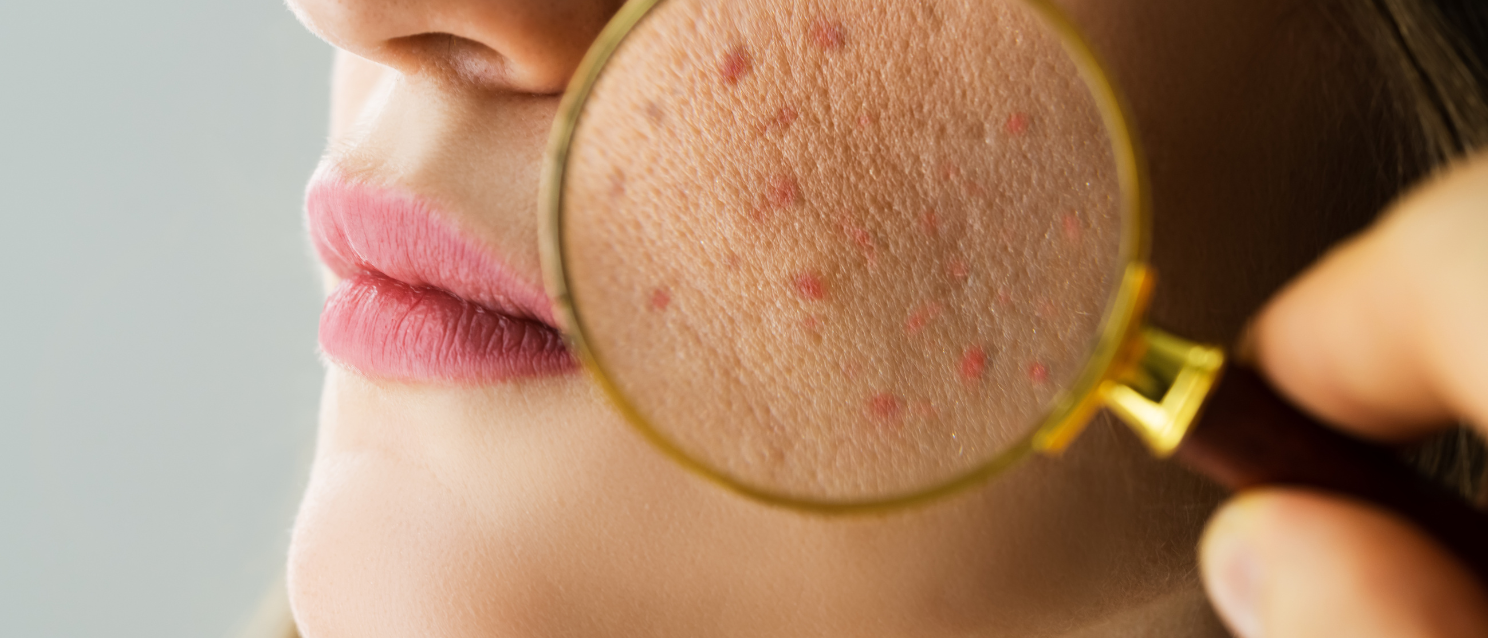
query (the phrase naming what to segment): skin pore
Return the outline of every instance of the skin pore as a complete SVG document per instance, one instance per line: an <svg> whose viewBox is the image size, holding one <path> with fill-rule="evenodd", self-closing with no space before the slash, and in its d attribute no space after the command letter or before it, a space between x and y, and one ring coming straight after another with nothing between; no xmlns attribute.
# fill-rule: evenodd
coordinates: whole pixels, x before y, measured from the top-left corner
<svg viewBox="0 0 1488 638"><path fill-rule="evenodd" d="M582 374L485 386L391 383L332 366L327 377L315 467L294 532L288 583L297 622L305 636L812 635L1103 635L1126 626L1159 635L1224 635L1208 612L1193 569L1197 534L1220 494L1176 469L1151 459L1133 438L1103 418L1060 460L1036 459L994 483L925 508L879 516L829 518L770 508L720 490L674 466L629 429ZM1226 343L1268 295L1330 243L1367 223L1387 190L1370 191L1387 156L1356 131L1381 126L1381 114L1343 110L1377 103L1364 56L1325 4L1280 0L1068 0L1060 3L1085 31L1130 101L1149 162L1156 215L1153 261L1160 275L1153 322L1188 337ZM561 88L616 3L579 0L290 0L301 21L340 49L333 85L332 139L323 170L415 192L436 202L453 224L504 257L522 277L539 282L536 200L542 154Z"/></svg>

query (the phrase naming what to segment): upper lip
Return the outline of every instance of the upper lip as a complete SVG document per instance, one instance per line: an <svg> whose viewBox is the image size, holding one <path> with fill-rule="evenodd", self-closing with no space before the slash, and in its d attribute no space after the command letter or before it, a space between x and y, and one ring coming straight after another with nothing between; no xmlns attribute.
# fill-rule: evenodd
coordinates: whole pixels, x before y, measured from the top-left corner
<svg viewBox="0 0 1488 638"><path fill-rule="evenodd" d="M331 171L323 171L308 186L306 202L309 230L313 245L322 262L334 273L343 279L366 273L377 273L413 286L435 288L504 315L555 325L551 305L540 287L517 275L514 269L454 228L429 201L401 190L351 181Z"/></svg>

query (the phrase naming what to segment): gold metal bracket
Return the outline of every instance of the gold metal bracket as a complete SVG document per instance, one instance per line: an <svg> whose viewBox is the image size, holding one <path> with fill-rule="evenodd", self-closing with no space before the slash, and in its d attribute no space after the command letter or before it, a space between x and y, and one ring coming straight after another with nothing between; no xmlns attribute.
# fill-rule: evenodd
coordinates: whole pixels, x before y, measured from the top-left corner
<svg viewBox="0 0 1488 638"><path fill-rule="evenodd" d="M1104 383L1100 390L1105 406L1135 430L1157 457L1166 458L1176 451L1201 407L1219 379L1225 360L1225 352L1217 347L1190 342L1148 326L1141 333L1141 358L1120 376Z"/></svg>

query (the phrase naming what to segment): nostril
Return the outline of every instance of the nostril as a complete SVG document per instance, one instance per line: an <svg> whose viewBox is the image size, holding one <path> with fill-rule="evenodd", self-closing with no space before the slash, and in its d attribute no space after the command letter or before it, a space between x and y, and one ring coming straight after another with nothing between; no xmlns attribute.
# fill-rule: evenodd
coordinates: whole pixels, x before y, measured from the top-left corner
<svg viewBox="0 0 1488 638"><path fill-rule="evenodd" d="M448 33L424 33L396 38L387 42L386 49L390 54L416 69L419 73L449 79L460 83L486 87L506 86L512 82L510 60L499 52L478 42Z"/></svg>

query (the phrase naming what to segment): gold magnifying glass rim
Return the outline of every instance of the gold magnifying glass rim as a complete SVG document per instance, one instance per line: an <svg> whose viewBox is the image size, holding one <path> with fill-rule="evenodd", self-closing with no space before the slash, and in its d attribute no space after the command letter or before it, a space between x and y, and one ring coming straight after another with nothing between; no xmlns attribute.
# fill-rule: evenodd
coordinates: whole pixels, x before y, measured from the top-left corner
<svg viewBox="0 0 1488 638"><path fill-rule="evenodd" d="M1094 97L1111 140L1120 184L1123 230L1119 253L1122 281L1111 296L1092 355L1073 384L1054 399L1049 414L1040 425L1006 449L975 468L936 485L907 493L855 500L831 500L787 494L758 487L695 459L647 420L614 381L593 346L570 281L564 231L564 189L572 143L584 108L603 70L628 35L662 0L629 0L603 30L579 66L563 98L551 134L542 178L540 246L545 283L566 337L577 356L621 414L658 449L681 466L725 488L761 502L819 513L874 512L928 503L989 480L1036 452L1059 453L1079 434L1102 403L1099 390L1107 381L1117 379L1140 357L1140 334L1152 287L1152 274L1147 262L1150 239L1150 209L1145 170L1125 103L1110 81L1103 64L1068 16L1048 0L1017 0L1040 15L1060 39Z"/></svg>

